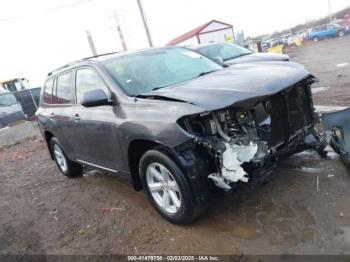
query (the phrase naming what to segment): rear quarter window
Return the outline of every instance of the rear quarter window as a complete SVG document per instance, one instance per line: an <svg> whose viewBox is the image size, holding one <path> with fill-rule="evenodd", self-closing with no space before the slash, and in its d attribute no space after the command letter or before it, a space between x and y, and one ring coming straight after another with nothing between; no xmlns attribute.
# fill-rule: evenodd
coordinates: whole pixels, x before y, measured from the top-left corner
<svg viewBox="0 0 350 262"><path fill-rule="evenodd" d="M43 93L42 98L42 102L46 104L51 104L52 102L52 94L54 79L52 78L48 80L47 80L45 84L44 85Z"/></svg>
<svg viewBox="0 0 350 262"><path fill-rule="evenodd" d="M74 98L73 100L72 83L72 72L68 72L61 75L57 76L56 85L56 94L53 98L53 103L56 104L68 104L73 103Z"/></svg>

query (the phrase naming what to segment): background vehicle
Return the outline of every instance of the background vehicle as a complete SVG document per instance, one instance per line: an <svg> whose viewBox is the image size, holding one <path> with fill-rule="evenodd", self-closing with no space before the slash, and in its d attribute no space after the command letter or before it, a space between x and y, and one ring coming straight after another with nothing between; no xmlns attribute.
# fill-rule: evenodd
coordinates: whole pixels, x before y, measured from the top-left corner
<svg viewBox="0 0 350 262"><path fill-rule="evenodd" d="M19 120L25 119L25 117L21 106L18 102L16 98L12 93L8 92L1 92L0 95L0 128L4 127L10 124Z"/></svg>
<svg viewBox="0 0 350 262"><path fill-rule="evenodd" d="M0 82L0 86L2 86L2 88L10 92L20 91L21 90L28 89L29 87L29 82L27 79L23 78L16 78L14 79L3 81Z"/></svg>
<svg viewBox="0 0 350 262"><path fill-rule="evenodd" d="M255 53L250 50L235 44L229 43L217 43L215 44L211 44L203 45L192 47L192 49L212 59L221 59L226 64L230 65L240 63L254 62L275 61L289 61L289 56L284 54L275 54L259 53Z"/></svg>
<svg viewBox="0 0 350 262"><path fill-rule="evenodd" d="M274 38L269 40L269 44L270 48L273 47L280 45L283 45L284 43L282 39L280 38Z"/></svg>
<svg viewBox="0 0 350 262"><path fill-rule="evenodd" d="M288 43L289 38L294 35L292 34L288 34L281 37L282 40L284 45L287 45Z"/></svg>
<svg viewBox="0 0 350 262"><path fill-rule="evenodd" d="M52 157L63 174L68 177L81 176L84 164L113 173L130 173L135 190L144 189L149 200L158 213L174 224L188 224L205 210L213 190L230 191L241 182L248 182L249 179L262 182L271 174L279 159L308 148L322 151L324 146L318 139L313 128L315 121L310 88L315 79L300 64L285 62L240 64L225 67L191 50L177 47L167 47L134 52L113 54L87 59L64 66L50 73L41 94L41 104L37 112L38 124Z"/></svg>
<svg viewBox="0 0 350 262"><path fill-rule="evenodd" d="M323 25L316 27L312 28L309 34L309 40L312 40L316 42L323 39L335 37L339 36L340 37L344 36L346 33L346 29L343 27L337 24L326 24L328 25Z"/></svg>

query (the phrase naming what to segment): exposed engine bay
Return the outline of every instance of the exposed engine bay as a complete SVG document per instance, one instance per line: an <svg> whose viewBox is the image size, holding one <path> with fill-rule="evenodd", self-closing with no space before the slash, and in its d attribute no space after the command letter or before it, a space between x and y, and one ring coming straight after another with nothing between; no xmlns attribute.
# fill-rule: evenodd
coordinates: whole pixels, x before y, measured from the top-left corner
<svg viewBox="0 0 350 262"><path fill-rule="evenodd" d="M263 175L273 167L280 158L307 149L314 149L321 153L326 146L315 130L314 125L317 121L313 107L311 95L311 86L315 79L311 77L301 81L287 89L268 97L238 103L231 107L211 112L205 112L199 115L184 117L178 122L185 130L193 135L195 144L207 149L214 161L216 171L207 176L220 188L230 191L232 183L240 182L247 182L252 175Z"/></svg>

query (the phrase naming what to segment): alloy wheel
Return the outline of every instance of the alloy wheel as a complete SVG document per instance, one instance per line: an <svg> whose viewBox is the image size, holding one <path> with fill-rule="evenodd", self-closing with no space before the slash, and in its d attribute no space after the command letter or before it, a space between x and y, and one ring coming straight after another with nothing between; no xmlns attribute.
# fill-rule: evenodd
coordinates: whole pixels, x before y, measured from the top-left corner
<svg viewBox="0 0 350 262"><path fill-rule="evenodd" d="M54 144L54 153L56 161L63 173L64 171L64 173L68 171L67 161L64 155L62 150L61 149L58 145L59 144Z"/></svg>
<svg viewBox="0 0 350 262"><path fill-rule="evenodd" d="M178 185L176 181L171 173L166 167L159 163L151 163L147 168L146 173L146 177L147 185L152 196L155 201L160 208L168 213L173 214L179 210L181 206L181 193Z"/></svg>

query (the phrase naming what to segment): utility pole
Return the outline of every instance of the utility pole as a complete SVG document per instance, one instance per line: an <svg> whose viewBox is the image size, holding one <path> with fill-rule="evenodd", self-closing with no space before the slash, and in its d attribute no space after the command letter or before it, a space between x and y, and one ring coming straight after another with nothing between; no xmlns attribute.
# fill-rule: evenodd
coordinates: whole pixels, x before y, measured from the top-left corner
<svg viewBox="0 0 350 262"><path fill-rule="evenodd" d="M124 51L128 50L127 49L127 47L125 41L120 25L117 13L116 9L115 11L114 9L113 14L117 24L117 29L122 45Z"/></svg>
<svg viewBox="0 0 350 262"><path fill-rule="evenodd" d="M332 0L327 0L329 1L328 2L329 16L330 22L332 22L333 18L332 18L331 3L330 1Z"/></svg>
<svg viewBox="0 0 350 262"><path fill-rule="evenodd" d="M146 17L144 11L143 6L141 0L137 0L138 5L139 7L140 13L142 18L146 33L150 47L153 47L153 43L152 39L148 25Z"/></svg>
<svg viewBox="0 0 350 262"><path fill-rule="evenodd" d="M96 49L94 44L93 39L88 29L86 32L87 36L87 40L88 40L91 51L93 55L93 56L97 56L97 54Z"/></svg>

